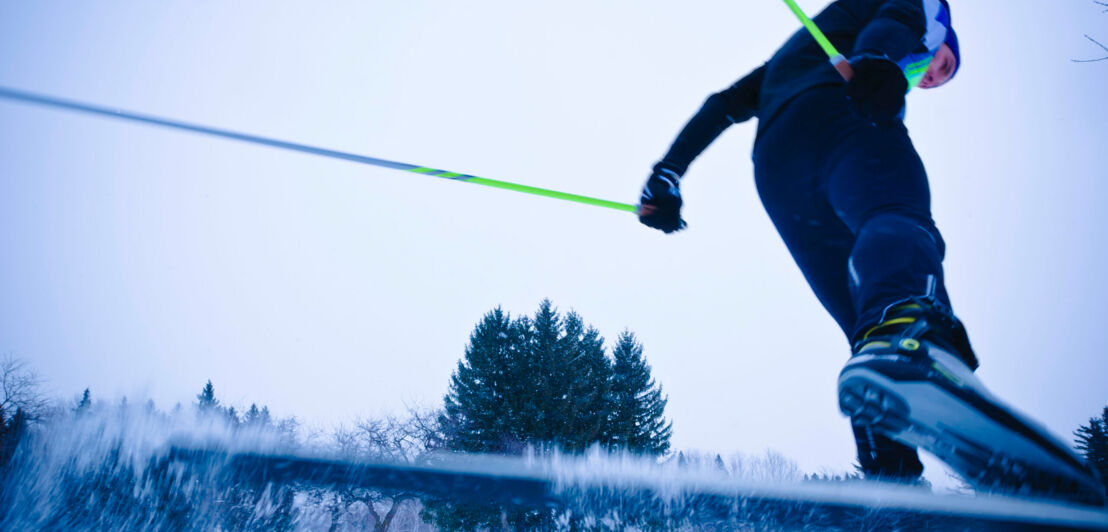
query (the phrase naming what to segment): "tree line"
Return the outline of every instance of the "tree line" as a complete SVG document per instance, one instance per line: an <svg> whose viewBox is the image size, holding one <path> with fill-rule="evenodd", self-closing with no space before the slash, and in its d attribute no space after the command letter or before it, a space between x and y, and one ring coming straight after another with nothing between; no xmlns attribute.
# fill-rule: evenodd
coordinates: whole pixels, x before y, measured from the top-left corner
<svg viewBox="0 0 1108 532"><path fill-rule="evenodd" d="M631 331L622 331L608 349L602 335L573 311L562 314L546 299L533 315L513 317L498 307L488 312L474 327L439 406L375 418L358 418L324 433L306 433L295 418L276 418L267 406L254 403L243 409L221 403L210 380L202 386L190 408L199 417L221 420L234 434L261 431L279 434L290 451L311 447L350 460L385 460L415 464L438 452L510 454L559 452L578 453L594 447L685 462L685 453L669 454L673 424L664 416L667 400L643 354L644 348ZM313 528L390 530L395 528L456 530L548 527L561 517L555 511L467 505L421 497L414 493L351 487L298 485L277 492L233 483L208 510L216 513L220 529L289 529L311 523ZM70 416L85 416L106 405L93 402L91 391L86 388L80 398L63 406L44 398L40 380L22 363L10 357L0 363L0 473L6 474L19 442L38 425ZM1074 431L1075 447L1104 478L1108 478L1108 409ZM92 488L74 487L75 506L100 497L125 496L128 491L119 481L100 478ZM713 463L721 470L738 468L716 456ZM165 416L148 402L144 409L152 415ZM850 480L836 478L804 477L820 481ZM264 507L268 513L259 517L256 509ZM177 507L186 509L188 502L176 501ZM180 512L187 524L188 509ZM773 462L788 461L775 455ZM172 412L181 415L180 404Z"/></svg>
<svg viewBox="0 0 1108 532"><path fill-rule="evenodd" d="M435 452L518 454L525 451L579 453L593 446L660 457L668 452L672 425L664 416L666 400L643 355L643 347L629 330L620 334L609 355L603 336L574 312L560 314L550 301L543 301L534 315L513 318L498 308L486 314L473 330L440 407L375 418L359 418L323 434L305 434L296 418L277 419L266 405L253 404L241 410L221 402L210 379L202 386L190 408L198 418L220 421L234 434L261 431L281 433L289 451L309 446L349 460L382 460L415 463ZM405 529L433 524L440 529L469 529L487 525L493 528L551 522L553 513L511 512L501 507L459 507L447 501L424 500L411 493L348 487L297 486L278 492L231 483L206 510L217 514L217 526L226 529L285 529L310 522L318 527L387 530L402 522ZM6 394L0 406L0 463L7 464L23 433L36 422L81 417L126 408L126 398L114 406L95 401L89 388L67 406L44 407L36 378L14 361L2 368ZM106 507L132 512L140 502L120 500L139 490L127 483L142 476L132 473L69 479L75 519L95 519L94 513ZM188 521L190 501L158 502ZM180 404L167 415L148 402L143 409L150 417L169 417L186 413ZM114 462L108 469L117 472L128 465ZM264 516L255 515L260 507L268 508Z"/></svg>

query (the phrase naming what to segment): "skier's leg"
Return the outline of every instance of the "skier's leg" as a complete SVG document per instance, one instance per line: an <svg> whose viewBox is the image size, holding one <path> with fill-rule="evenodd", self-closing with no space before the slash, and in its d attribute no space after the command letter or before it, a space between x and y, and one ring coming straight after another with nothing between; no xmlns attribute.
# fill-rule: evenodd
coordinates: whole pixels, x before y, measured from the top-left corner
<svg viewBox="0 0 1108 532"><path fill-rule="evenodd" d="M840 93L833 89L825 91L812 91L798 98L760 135L754 154L756 183L763 205L790 252L818 299L834 318L848 339L853 336L858 320L849 282L848 261L856 246L854 233L840 218L828 199L825 170L834 142L829 142L841 128L852 123L852 117L839 105ZM913 481L918 478L923 468L915 448L901 444L882 434L856 426L854 431L859 463L867 477Z"/></svg>
<svg viewBox="0 0 1108 532"><path fill-rule="evenodd" d="M920 446L937 455L979 488L1062 497L1100 504L1104 493L1093 471L1061 440L995 398L972 373L977 364L964 329L950 310L942 273L943 242L930 217L927 178L903 126L890 128L861 127L849 130L828 176L828 193L832 206L857 238L850 260L853 292L859 315L854 355L839 375L840 407L865 434L882 434L905 445ZM875 457L893 456L875 443Z"/></svg>
<svg viewBox="0 0 1108 532"><path fill-rule="evenodd" d="M924 468L920 460L916 448L908 446L896 441L881 433L873 430L872 427L851 423L855 439L859 464L867 479L880 479L905 482L913 482L921 476Z"/></svg>
<svg viewBox="0 0 1108 532"><path fill-rule="evenodd" d="M855 236L855 243L848 260L849 283L857 319L850 337L856 340L860 329L867 328L880 320L885 307L912 296L926 296L949 307L949 299L943 283L942 261L945 245L930 215L930 194L924 167L903 126L892 128L877 128L865 124L844 130L836 151L830 156L826 184L827 194L839 217ZM869 427L854 423L854 432L859 462L867 477L907 480L918 478L924 471L917 450Z"/></svg>
<svg viewBox="0 0 1108 532"><path fill-rule="evenodd" d="M868 125L855 128L844 136L827 177L828 196L839 217L855 234L856 240L848 264L851 291L858 319L854 331L855 336L864 328L874 325L888 306L911 297L931 298L949 309L949 299L944 286L942 264L945 245L930 215L930 194L924 167L903 125L879 129Z"/></svg>
<svg viewBox="0 0 1108 532"><path fill-rule="evenodd" d="M822 195L817 193L815 187L806 187L797 181L815 178L809 175L784 172L770 164L756 165L756 179L762 203L795 262L819 301L831 315L849 341L857 320L848 284L847 260L854 245L854 238L849 230L836 216L833 210Z"/></svg>
<svg viewBox="0 0 1108 532"><path fill-rule="evenodd" d="M854 235L835 213L820 182L819 163L826 146L825 137L812 127L813 118L810 113L821 110L824 106L810 103L813 99L810 94L793 103L760 135L753 154L756 185L761 200L766 211L790 253L819 301L835 320L849 341L857 320L848 282L847 261L854 246Z"/></svg>
<svg viewBox="0 0 1108 532"><path fill-rule="evenodd" d="M876 323L887 306L912 296L931 297L949 307L949 300L943 282L942 261L945 245L930 216L930 193L923 165L903 127L881 128L864 125L846 134L827 176L828 195L839 216L856 235L855 245L848 260L850 286L858 319L851 337L856 338L860 330ZM916 450L866 426L854 425L854 431L860 465L867 476L910 479L918 477L923 469Z"/></svg>

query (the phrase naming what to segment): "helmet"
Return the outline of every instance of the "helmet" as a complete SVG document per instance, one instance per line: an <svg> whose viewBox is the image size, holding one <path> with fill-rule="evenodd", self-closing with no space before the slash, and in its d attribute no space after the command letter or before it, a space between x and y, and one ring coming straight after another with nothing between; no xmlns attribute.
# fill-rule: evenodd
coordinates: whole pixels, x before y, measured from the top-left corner
<svg viewBox="0 0 1108 532"><path fill-rule="evenodd" d="M939 0L945 9L945 18L940 12L940 21L944 21L947 28L946 36L944 42L952 51L956 61L954 72L950 75L952 79L960 68L961 64L960 48L957 36L952 24L952 19L949 4L947 0Z"/></svg>

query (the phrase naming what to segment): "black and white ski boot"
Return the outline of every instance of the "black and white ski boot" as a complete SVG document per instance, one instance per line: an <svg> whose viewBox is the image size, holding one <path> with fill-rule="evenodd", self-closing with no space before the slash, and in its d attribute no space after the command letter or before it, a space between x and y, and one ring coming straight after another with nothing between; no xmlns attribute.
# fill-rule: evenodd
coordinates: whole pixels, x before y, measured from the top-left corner
<svg viewBox="0 0 1108 532"><path fill-rule="evenodd" d="M840 409L856 426L865 427L909 446L925 449L948 464L978 490L1018 495L1055 498L1095 505L1104 505L1105 491L1096 473L1066 444L1043 427L994 397L973 374L978 364L961 323L944 307L930 298L914 298L887 308L878 325L867 330L855 341L854 354L840 373L838 384Z"/></svg>

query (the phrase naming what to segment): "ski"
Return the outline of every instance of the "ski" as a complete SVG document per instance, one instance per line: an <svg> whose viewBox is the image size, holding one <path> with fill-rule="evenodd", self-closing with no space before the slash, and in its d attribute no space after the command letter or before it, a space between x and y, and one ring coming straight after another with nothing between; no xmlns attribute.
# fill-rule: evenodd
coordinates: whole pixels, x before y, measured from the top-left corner
<svg viewBox="0 0 1108 532"><path fill-rule="evenodd" d="M924 488L868 482L765 482L736 480L701 472L660 472L641 467L619 467L619 460L580 458L527 458L453 455L441 456L417 464L380 462L355 462L316 457L174 447L167 453L167 461L206 468L220 468L237 479L265 484L299 483L415 492L431 498L475 504L494 504L589 511L600 508L632 508L637 515L654 514L700 526L753 522L772 527L805 527L854 528L865 523L885 523L898 528L945 530L988 530L1003 531L1043 529L1086 531L1108 531L1108 512L1061 502L994 495L936 495Z"/></svg>

